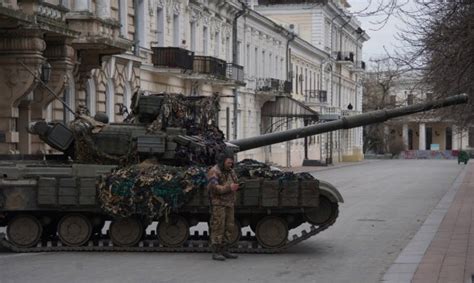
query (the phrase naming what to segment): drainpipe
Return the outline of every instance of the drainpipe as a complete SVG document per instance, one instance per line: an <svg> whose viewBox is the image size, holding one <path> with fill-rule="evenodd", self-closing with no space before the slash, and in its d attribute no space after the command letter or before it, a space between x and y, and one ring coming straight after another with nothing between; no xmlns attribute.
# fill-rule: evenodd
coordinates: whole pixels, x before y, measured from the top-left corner
<svg viewBox="0 0 474 283"><path fill-rule="evenodd" d="M290 43L296 38L296 34L292 32L288 32L288 38L286 48L286 77L287 81L291 80L289 72L289 68L291 64L291 56ZM287 167L291 167L291 143L289 140L286 144L287 154Z"/></svg>
<svg viewBox="0 0 474 283"><path fill-rule="evenodd" d="M291 51L289 47L291 42L296 38L296 34L295 34L292 32L288 32L289 37L288 38L286 48L286 77L287 81L290 81L291 79L289 73L289 67L291 64Z"/></svg>
<svg viewBox="0 0 474 283"><path fill-rule="evenodd" d="M238 2L242 5L242 10L239 11L235 16L233 22L232 54L232 63L237 64L239 59L238 56L238 48L237 44L238 40L238 18L245 14L247 12L248 8L246 4L241 1ZM238 127L237 121L238 117L237 113L238 109L238 93L237 88L236 86L233 90L233 112L234 128L233 139L238 139L237 135ZM229 139L229 137L226 138Z"/></svg>

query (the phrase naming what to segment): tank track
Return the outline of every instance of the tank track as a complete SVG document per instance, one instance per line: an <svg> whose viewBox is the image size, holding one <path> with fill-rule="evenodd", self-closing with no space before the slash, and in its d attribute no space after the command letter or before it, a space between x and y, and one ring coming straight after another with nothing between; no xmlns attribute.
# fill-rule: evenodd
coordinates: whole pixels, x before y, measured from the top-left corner
<svg viewBox="0 0 474 283"><path fill-rule="evenodd" d="M37 246L28 248L17 247L7 240L5 233L0 233L0 245L10 251L20 253L57 252L197 252L206 253L211 251L206 230L202 236L197 231L180 247L166 247L160 244L158 239L152 239L151 235L147 235L144 240L140 241L138 246L130 247L126 247L114 246L110 239L102 239L90 240L87 245L78 247L63 246L61 242L57 239L45 242L41 241ZM334 224L338 216L339 210L337 207L335 212L329 220L320 226L311 225L309 230L303 230L298 235L297 233L290 235L291 239L287 241L285 245L277 248L265 248L259 245L255 236L251 236L249 232L239 240L236 247L230 248L231 252L238 253L242 253L269 254L282 252L287 249L327 229Z"/></svg>

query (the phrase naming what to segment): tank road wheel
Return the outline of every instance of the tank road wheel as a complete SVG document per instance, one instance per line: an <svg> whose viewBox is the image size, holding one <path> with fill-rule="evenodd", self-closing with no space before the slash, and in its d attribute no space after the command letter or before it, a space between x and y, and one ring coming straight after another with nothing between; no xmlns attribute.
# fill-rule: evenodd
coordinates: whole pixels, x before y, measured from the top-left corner
<svg viewBox="0 0 474 283"><path fill-rule="evenodd" d="M138 220L131 217L123 218L113 220L110 226L110 237L114 245L125 247L135 246L141 239L143 235L144 229L142 223Z"/></svg>
<svg viewBox="0 0 474 283"><path fill-rule="evenodd" d="M328 198L324 196L320 196L319 201L319 206L313 208L305 209L305 217L308 222L314 225L321 225L333 218L335 214L337 214L338 207L337 203L331 202Z"/></svg>
<svg viewBox="0 0 474 283"><path fill-rule="evenodd" d="M167 247L179 247L188 239L189 235L189 225L185 218L181 216L171 216L168 222L164 221L160 221L157 228L157 233L159 240L161 244Z"/></svg>
<svg viewBox="0 0 474 283"><path fill-rule="evenodd" d="M92 225L89 219L84 216L80 214L67 214L61 218L58 224L58 235L62 243L68 246L76 247L84 245L90 238L92 233Z"/></svg>
<svg viewBox="0 0 474 283"><path fill-rule="evenodd" d="M10 220L7 229L7 234L9 241L18 247L26 248L35 246L40 240L42 233L43 228L41 224L37 218L33 216L29 215L19 215Z"/></svg>
<svg viewBox="0 0 474 283"><path fill-rule="evenodd" d="M231 236L231 239L229 239L229 245L232 246L236 244L239 241L242 234L241 226L240 222L236 219L234 225L234 230Z"/></svg>
<svg viewBox="0 0 474 283"><path fill-rule="evenodd" d="M258 222L256 229L256 236L258 241L260 245L266 248L274 248L282 246L287 241L288 235L288 226L285 220L279 217L273 216L266 216Z"/></svg>

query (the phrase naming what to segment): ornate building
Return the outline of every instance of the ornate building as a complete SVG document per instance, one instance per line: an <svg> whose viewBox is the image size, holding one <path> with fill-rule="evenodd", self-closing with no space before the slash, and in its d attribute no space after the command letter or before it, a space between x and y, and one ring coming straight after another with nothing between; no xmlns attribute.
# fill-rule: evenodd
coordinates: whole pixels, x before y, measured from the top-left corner
<svg viewBox="0 0 474 283"><path fill-rule="evenodd" d="M19 153L26 154L49 151L47 147L26 132L29 121L39 119L67 122L74 118L27 70L31 69L37 76L52 73L47 85L73 109L80 104L85 104L93 116L97 112L105 112L111 122L120 122L126 117L134 92L141 91L148 93L181 93L187 96L220 94L221 98L218 123L228 139L243 138L329 120L360 110L360 95L357 83L361 68L359 63L362 44L367 38L355 21L344 16L330 19L330 35L334 42L307 38L308 31L287 27L276 17L267 18L242 1L194 0L105 0L33 1L12 0L0 2L0 83L7 92L0 104L0 153ZM349 130L297 140L241 153L238 158L253 158L286 166L300 165L303 159L338 161L344 156L358 156L358 131ZM339 6L331 2L319 8L325 13L335 13ZM309 30L311 35L326 20L313 22ZM354 111L341 111L348 103L354 105ZM346 38L357 38L355 46L348 43Z"/></svg>

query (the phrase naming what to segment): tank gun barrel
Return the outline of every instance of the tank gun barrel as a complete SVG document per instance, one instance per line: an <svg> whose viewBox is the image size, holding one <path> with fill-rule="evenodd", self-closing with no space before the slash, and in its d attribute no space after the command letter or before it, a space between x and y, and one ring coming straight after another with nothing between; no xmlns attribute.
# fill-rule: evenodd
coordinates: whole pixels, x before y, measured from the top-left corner
<svg viewBox="0 0 474 283"><path fill-rule="evenodd" d="M390 119L449 106L467 103L469 97L465 94L462 94L449 97L445 99L417 104L393 109L379 110L343 118L333 121L285 131L270 133L259 136L249 138L239 139L229 142L238 147L240 152L260 147L288 141L337 130L342 129L348 129L386 121Z"/></svg>

